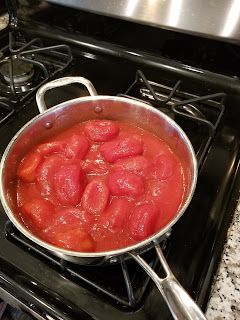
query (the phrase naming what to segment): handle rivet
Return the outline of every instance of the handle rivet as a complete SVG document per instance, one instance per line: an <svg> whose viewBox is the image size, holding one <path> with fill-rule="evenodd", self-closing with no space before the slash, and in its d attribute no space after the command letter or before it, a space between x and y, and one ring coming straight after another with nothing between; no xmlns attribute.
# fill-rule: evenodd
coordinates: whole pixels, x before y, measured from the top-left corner
<svg viewBox="0 0 240 320"><path fill-rule="evenodd" d="M94 110L96 113L101 113L103 110L104 109L100 106L96 106Z"/></svg>
<svg viewBox="0 0 240 320"><path fill-rule="evenodd" d="M52 128L53 124L52 122L46 122L45 124L45 128L48 129Z"/></svg>

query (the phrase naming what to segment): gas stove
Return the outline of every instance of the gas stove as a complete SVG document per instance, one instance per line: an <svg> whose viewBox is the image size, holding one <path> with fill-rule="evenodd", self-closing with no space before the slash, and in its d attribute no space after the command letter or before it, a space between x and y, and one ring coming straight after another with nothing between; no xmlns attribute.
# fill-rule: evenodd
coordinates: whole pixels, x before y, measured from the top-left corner
<svg viewBox="0 0 240 320"><path fill-rule="evenodd" d="M12 14L11 26L0 32L0 151L2 155L9 141L22 126L38 113L35 98L36 91L43 83L61 76L83 76L91 81L99 94L120 95L142 100L168 114L185 130L193 145L198 159L199 175L196 191L189 207L180 220L164 238L161 244L168 262L179 281L204 311L207 303L213 278L222 252L227 230L239 196L239 157L240 83L235 65L240 53L237 46L175 33L63 7L40 2L35 6L28 3L19 7L17 25L13 23L15 10ZM172 319L158 290L145 273L133 260L107 266L81 266L58 259L26 238L10 223L1 206L0 215L0 298L26 311L37 319ZM46 101L49 108L63 101L86 95L86 91L81 87L73 85L46 93ZM159 267L154 249L143 254L151 266L158 272ZM228 68L224 70L222 62L228 54ZM183 55L183 46L187 46L187 54ZM218 49L222 54L216 59Z"/></svg>

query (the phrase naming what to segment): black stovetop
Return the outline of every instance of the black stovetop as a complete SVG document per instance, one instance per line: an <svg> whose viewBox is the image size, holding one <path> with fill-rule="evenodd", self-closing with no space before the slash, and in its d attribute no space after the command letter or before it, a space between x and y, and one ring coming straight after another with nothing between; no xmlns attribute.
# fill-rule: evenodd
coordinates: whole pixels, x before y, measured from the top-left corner
<svg viewBox="0 0 240 320"><path fill-rule="evenodd" d="M145 36L140 46L137 39L131 43L132 35L137 29L136 25L92 15L88 27L84 24L84 30L78 28L82 21L89 21L89 14L47 5L39 8L24 10L20 29L13 33L23 42L39 36L44 46L64 44L71 48L73 60L60 75L80 75L91 80L99 94L115 95L120 94L133 94L138 98L142 97L142 92L148 93L148 99L155 107L159 107L149 92L142 88L142 80L133 91L128 91L135 78L137 70L141 70L156 90L160 90L158 84L169 94L179 79L181 83L175 94L175 98L185 100L194 99L198 96L220 93L220 97L207 101L193 103L204 113L203 119L213 123L214 131L209 130L201 121L196 124L190 119L175 113L171 106L160 106L164 109L170 109L170 115L183 126L192 141L199 160L199 176L196 191L189 207L178 223L172 228L170 237L165 240L164 251L168 262L179 281L203 309L206 307L212 281L219 261L227 231L239 194L239 175L238 168L239 158L240 82L229 66L227 76L219 63L204 65L203 59L198 64L195 53L191 60L179 62L179 55L171 56L160 49L174 45L182 51L179 41L184 36L163 31L161 42L166 44L153 47L152 40ZM35 246L25 238L9 222L2 208L0 214L0 286L45 319L172 319L157 289L145 276L144 272L132 261L126 261L127 267L137 300L135 304L128 304L129 293L123 280L124 272L121 265L101 266L79 266L56 259L40 248ZM38 113L34 93L20 103L13 101L10 105L16 111L0 127L0 153L3 154L5 148L12 137L26 122ZM70 87L63 90L57 90L47 96L48 106L85 94L81 88ZM152 37L160 36L162 31L142 26L138 27ZM192 44L198 41L201 45L201 50L207 52L208 41L213 49L215 42L194 38ZM58 19L53 19L51 30L48 26L48 15L51 10L56 10ZM8 30L0 32L0 42L4 47L8 43ZM156 264L154 252L150 251L146 256L152 264ZM218 106L224 103L225 111L218 111ZM202 141L209 143L205 149L200 147ZM130 39L126 41L126 30L129 30ZM116 303L115 295L120 295L120 301ZM235 59L238 48L233 47ZM72 16L78 17L79 21L68 18ZM217 43L215 48L227 46Z"/></svg>

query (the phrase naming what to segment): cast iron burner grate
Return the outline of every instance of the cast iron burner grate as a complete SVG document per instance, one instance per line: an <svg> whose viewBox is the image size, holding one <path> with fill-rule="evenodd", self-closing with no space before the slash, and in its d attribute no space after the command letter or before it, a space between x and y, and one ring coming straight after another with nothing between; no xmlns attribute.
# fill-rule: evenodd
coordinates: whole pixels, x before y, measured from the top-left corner
<svg viewBox="0 0 240 320"><path fill-rule="evenodd" d="M5 229L7 239L28 252L50 265L70 280L85 286L98 296L102 296L104 300L108 299L110 303L115 304L118 308L122 308L128 310L136 310L140 305L145 294L149 287L150 278L134 260L130 259L121 260L118 264L115 260L112 264L103 266L99 265L95 266L84 266L68 262L53 255L50 252L34 243L19 232L9 220L6 224ZM154 269L158 268L158 259L155 250L153 249L143 254L144 259L148 262L150 266ZM162 250L164 250L170 237L170 231L163 236L161 243Z"/></svg>
<svg viewBox="0 0 240 320"><path fill-rule="evenodd" d="M50 80L61 75L70 64L72 60L72 56L70 48L67 45L63 44L52 46L46 46L41 39L37 38L28 41L23 34L16 30L16 31L9 31L9 40L7 45L1 49L0 66L0 96L7 98L10 101L17 106L21 105L31 97L41 85Z"/></svg>
<svg viewBox="0 0 240 320"><path fill-rule="evenodd" d="M210 145L219 124L224 113L224 103L226 95L225 93L218 93L201 96L194 95L180 90L181 85L181 81L177 81L172 87L167 86L147 80L142 71L137 71L136 76L134 81L124 94L119 95L146 102L172 117L182 128L188 136L193 145L198 161L198 166L201 165Z"/></svg>
<svg viewBox="0 0 240 320"><path fill-rule="evenodd" d="M9 119L10 116L14 113L14 109L12 105L9 102L7 98L1 97L0 98L0 125L2 124Z"/></svg>

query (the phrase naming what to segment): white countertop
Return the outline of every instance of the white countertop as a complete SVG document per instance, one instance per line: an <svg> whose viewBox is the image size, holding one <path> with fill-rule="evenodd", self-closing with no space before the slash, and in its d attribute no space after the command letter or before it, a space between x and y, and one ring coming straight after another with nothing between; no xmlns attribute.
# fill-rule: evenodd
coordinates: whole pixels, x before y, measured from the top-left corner
<svg viewBox="0 0 240 320"><path fill-rule="evenodd" d="M222 257L214 283L212 287L212 291L208 306L206 315L209 320L220 320L224 319L229 320L240 320L240 201L237 208L235 212L233 220L231 225L228 231L227 239L222 256Z"/></svg>

